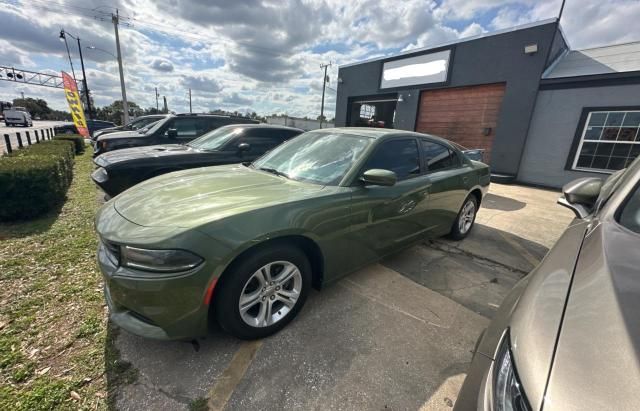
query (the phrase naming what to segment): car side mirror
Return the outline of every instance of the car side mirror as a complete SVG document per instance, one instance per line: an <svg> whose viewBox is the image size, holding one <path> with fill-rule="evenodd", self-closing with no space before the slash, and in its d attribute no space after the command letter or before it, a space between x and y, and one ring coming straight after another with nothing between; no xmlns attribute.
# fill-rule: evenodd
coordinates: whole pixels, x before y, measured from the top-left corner
<svg viewBox="0 0 640 411"><path fill-rule="evenodd" d="M562 190L564 196L558 199L558 204L566 207L572 210L578 218L585 218L590 214L600 194L603 184L603 180L596 177L588 177L575 180L565 185Z"/></svg>
<svg viewBox="0 0 640 411"><path fill-rule="evenodd" d="M383 169L370 169L364 172L360 180L364 182L367 185L392 186L397 182L397 178L396 174L392 171Z"/></svg>
<svg viewBox="0 0 640 411"><path fill-rule="evenodd" d="M246 143L240 143L237 147L238 151L242 153L243 152L249 151L251 147L250 148L250 144Z"/></svg>
<svg viewBox="0 0 640 411"><path fill-rule="evenodd" d="M167 134L169 139L176 139L178 135L177 133L177 129L173 128L169 128L171 129L168 129Z"/></svg>

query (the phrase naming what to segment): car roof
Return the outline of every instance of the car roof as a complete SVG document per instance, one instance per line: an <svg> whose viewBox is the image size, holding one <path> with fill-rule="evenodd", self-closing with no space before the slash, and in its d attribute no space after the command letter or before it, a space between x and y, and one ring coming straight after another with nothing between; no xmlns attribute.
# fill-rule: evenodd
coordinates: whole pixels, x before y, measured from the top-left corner
<svg viewBox="0 0 640 411"><path fill-rule="evenodd" d="M427 137L447 144L453 146L452 142L440 137L429 134L403 130L379 128L359 127L338 127L336 128L330 128L318 130L313 130L315 131L332 132L339 131L340 133L356 135L378 139L384 137Z"/></svg>
<svg viewBox="0 0 640 411"><path fill-rule="evenodd" d="M272 129L289 130L293 131L304 132L303 129L293 127L274 124L260 123L240 123L236 124L229 124L223 127L232 127L255 128L267 128Z"/></svg>

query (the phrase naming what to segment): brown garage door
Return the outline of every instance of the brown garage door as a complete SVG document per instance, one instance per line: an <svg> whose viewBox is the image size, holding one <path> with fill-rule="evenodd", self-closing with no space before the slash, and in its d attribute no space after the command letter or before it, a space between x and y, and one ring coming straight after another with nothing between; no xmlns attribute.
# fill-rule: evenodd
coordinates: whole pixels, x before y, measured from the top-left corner
<svg viewBox="0 0 640 411"><path fill-rule="evenodd" d="M455 142L468 148L480 148L485 149L485 161L489 163L500 108L505 88L504 83L486 85L423 91L421 95L416 131L440 136Z"/></svg>

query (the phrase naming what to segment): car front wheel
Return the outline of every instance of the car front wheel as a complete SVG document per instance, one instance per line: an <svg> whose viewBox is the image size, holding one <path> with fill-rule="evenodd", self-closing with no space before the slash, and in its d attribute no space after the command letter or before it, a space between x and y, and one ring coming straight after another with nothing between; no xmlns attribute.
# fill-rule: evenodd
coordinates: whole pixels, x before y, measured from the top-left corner
<svg viewBox="0 0 640 411"><path fill-rule="evenodd" d="M254 339L261 338L274 334L288 324L297 314L304 304L311 285L311 267L305 254L297 248L286 245L273 245L251 254L236 264L225 274L215 298L216 317L223 330L241 339Z"/></svg>
<svg viewBox="0 0 640 411"><path fill-rule="evenodd" d="M469 234L474 224L478 207L478 201L474 195L470 195L464 202L452 227L449 236L455 240L462 240Z"/></svg>

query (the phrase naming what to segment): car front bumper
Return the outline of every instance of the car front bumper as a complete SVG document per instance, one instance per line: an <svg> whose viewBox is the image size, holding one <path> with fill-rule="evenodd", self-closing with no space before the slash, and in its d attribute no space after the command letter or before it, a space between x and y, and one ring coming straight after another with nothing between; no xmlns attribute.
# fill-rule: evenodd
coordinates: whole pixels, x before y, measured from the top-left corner
<svg viewBox="0 0 640 411"><path fill-rule="evenodd" d="M110 197L114 197L118 194L123 190L116 186L115 182L110 177L106 169L96 165L96 169L92 172L91 177L94 183L103 191Z"/></svg>
<svg viewBox="0 0 640 411"><path fill-rule="evenodd" d="M492 388L488 381L492 381L493 366L495 362L492 358L481 353L476 350L462 387L455 402L454 411L465 411L469 410L488 411L492 410ZM484 332L479 338L477 345L478 346L485 335Z"/></svg>
<svg viewBox="0 0 640 411"><path fill-rule="evenodd" d="M107 203L100 212L95 224L100 237L97 255L98 265L104 279L104 292L111 319L114 323L129 332L144 337L163 340L179 340L190 339L206 335L208 327L209 303L210 289L219 275L215 265L206 260L198 266L188 271L177 273L154 273L135 270L120 265L117 245L125 243L119 233L127 234L129 245L154 249L190 248L200 255L205 256L207 248L212 246L210 238L202 233L191 231L187 233L165 228L154 228L138 226L119 215L111 203Z"/></svg>

